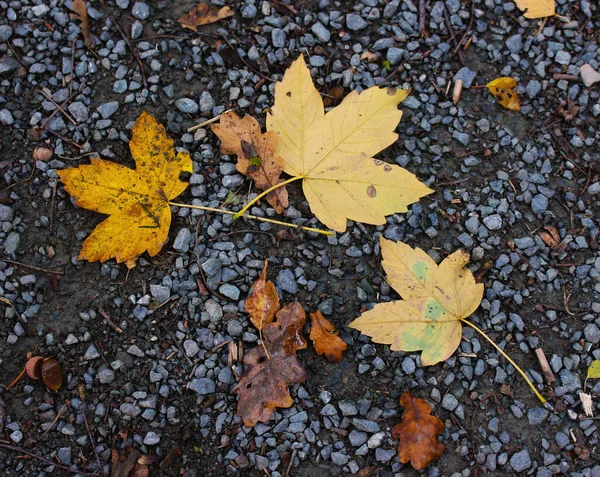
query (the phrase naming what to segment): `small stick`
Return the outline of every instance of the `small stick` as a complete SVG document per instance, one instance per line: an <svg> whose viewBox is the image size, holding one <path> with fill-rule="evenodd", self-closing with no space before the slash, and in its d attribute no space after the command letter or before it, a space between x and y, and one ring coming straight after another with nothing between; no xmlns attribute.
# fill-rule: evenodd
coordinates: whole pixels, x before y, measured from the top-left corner
<svg viewBox="0 0 600 477"><path fill-rule="evenodd" d="M7 391L11 389L24 375L26 371L26 365L19 374L5 389L5 391Z"/></svg>
<svg viewBox="0 0 600 477"><path fill-rule="evenodd" d="M419 36L422 38L426 38L430 36L426 28L426 0L419 0Z"/></svg>
<svg viewBox="0 0 600 477"><path fill-rule="evenodd" d="M456 80L454 84L454 86L452 95L453 103L456 105L459 101L461 97L463 86L463 80Z"/></svg>
<svg viewBox="0 0 600 477"><path fill-rule="evenodd" d="M140 67L140 71L141 73L144 86L145 89L148 89L148 85L147 82L143 63L139 57L137 50L133 46L120 26L112 16L108 17L115 26L128 46L132 52L134 57L138 63Z"/></svg>
<svg viewBox="0 0 600 477"><path fill-rule="evenodd" d="M49 224L49 228L52 229L53 225L54 217L55 203L57 187L57 181L55 180L53 184L53 189L51 203L51 207Z"/></svg>
<svg viewBox="0 0 600 477"><path fill-rule="evenodd" d="M536 348L535 353L537 357L539 362L545 379L548 384L553 383L556 379L542 349L540 348Z"/></svg>
<svg viewBox="0 0 600 477"><path fill-rule="evenodd" d="M292 453L289 464L288 465L285 473L285 477L288 477L294 461L295 455L296 457L297 450L295 447L292 452Z"/></svg>
<svg viewBox="0 0 600 477"><path fill-rule="evenodd" d="M249 68L255 73L257 74L266 80L273 82L277 81L271 78L270 78L254 68L241 56L239 56L240 60ZM226 42L231 49L236 50L236 49L225 35L221 33L221 36ZM239 39L238 42L239 44Z"/></svg>
<svg viewBox="0 0 600 477"><path fill-rule="evenodd" d="M559 73L555 73L552 77L556 80L578 81L578 77L574 75Z"/></svg>
<svg viewBox="0 0 600 477"><path fill-rule="evenodd" d="M77 124L75 120L57 103L53 100L51 96L45 91L41 89L38 89L37 92L41 94L48 100L53 104L54 104L57 109L59 109L72 124L75 125Z"/></svg>
<svg viewBox="0 0 600 477"><path fill-rule="evenodd" d="M107 312L103 309L101 305L98 306L98 311L102 317L106 319L108 323L113 329L119 333L123 333L123 330L117 325L113 322Z"/></svg>
<svg viewBox="0 0 600 477"><path fill-rule="evenodd" d="M15 56L16 58L21 64L24 68L28 69L27 65L25 64L16 52L10 42L7 42L8 45L11 50Z"/></svg>
<svg viewBox="0 0 600 477"><path fill-rule="evenodd" d="M59 411L54 419L50 425L44 432L40 437L40 438L47 434L56 424L63 414L67 409L66 405L63 404L59 410Z"/></svg>
<svg viewBox="0 0 600 477"><path fill-rule="evenodd" d="M65 273L64 272L46 269L31 265L13 260L4 257L0 257L0 261L2 261L10 263L27 268L37 270L45 273L57 275L62 275Z"/></svg>
<svg viewBox="0 0 600 477"><path fill-rule="evenodd" d="M444 2L444 17L447 29L450 35L450 39L454 42L455 46L459 46L457 38L453 28L451 22L448 11L448 8ZM466 63L462 50L458 49L458 54L461 64L465 65Z"/></svg>
<svg viewBox="0 0 600 477"><path fill-rule="evenodd" d="M4 303L10 306L15 313L15 316L18 318L20 315L13 302L10 300L4 297L0 297L0 302Z"/></svg>
<svg viewBox="0 0 600 477"><path fill-rule="evenodd" d="M231 111L231 109L229 109L218 115L199 124L191 127L187 129L188 134L189 133L194 132L199 129L211 124L219 120L222 114L224 114Z"/></svg>
<svg viewBox="0 0 600 477"><path fill-rule="evenodd" d="M58 463L47 459L43 457L28 451L24 448L13 446L8 444L0 443L0 448L2 448L26 455L32 458L37 459L49 465L74 474L79 474L87 476L100 476L101 474L97 472L87 472L80 470L71 468Z"/></svg>
<svg viewBox="0 0 600 477"><path fill-rule="evenodd" d="M460 40L457 45L453 53L454 56L458 51L462 43L465 39L469 32L471 31L474 19L474 0L471 0L471 4L470 21L468 26ZM467 44L466 46L465 44L465 50L466 48Z"/></svg>

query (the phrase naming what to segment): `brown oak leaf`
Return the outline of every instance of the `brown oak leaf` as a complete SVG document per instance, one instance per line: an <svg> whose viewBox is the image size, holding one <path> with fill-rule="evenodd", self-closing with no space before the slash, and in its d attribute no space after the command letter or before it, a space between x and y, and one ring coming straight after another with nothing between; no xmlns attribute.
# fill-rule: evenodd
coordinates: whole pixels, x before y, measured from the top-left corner
<svg viewBox="0 0 600 477"><path fill-rule="evenodd" d="M197 27L214 23L218 21L234 15L234 13L228 5L220 8L206 3L200 3L200 4L191 9L188 13L184 15L177 20L183 28L187 28L196 31Z"/></svg>
<svg viewBox="0 0 600 477"><path fill-rule="evenodd" d="M227 112L221 115L220 123L212 126L212 131L221 139L221 151L225 154L235 154L239 158L235 168L241 173L252 179L257 187L263 191L283 181L280 177L285 163L276 153L278 138L277 134L272 131L263 134L256 119L247 115L241 118L235 112ZM288 193L284 185L266 195L267 202L280 214L289 206Z"/></svg>
<svg viewBox="0 0 600 477"><path fill-rule="evenodd" d="M414 397L409 393L405 392L400 399L400 404L404 407L403 420L392 428L392 435L393 439L399 440L398 452L399 460L404 464L410 461L414 469L421 470L442 455L445 449L444 445L438 442L437 437L444 431L444 424L438 417L431 415L431 407L426 401Z"/></svg>
<svg viewBox="0 0 600 477"><path fill-rule="evenodd" d="M310 314L312 325L311 324L310 338L313 342L316 352L320 355L325 354L327 360L333 363L338 363L342 361L343 357L343 351L347 349L347 344L339 337L339 333L331 322L325 318L319 310Z"/></svg>
<svg viewBox="0 0 600 477"><path fill-rule="evenodd" d="M296 302L285 307L278 312L276 321L268 324L263 328L264 348L260 345L252 349L244 356L245 371L234 390L238 397L237 413L241 416L246 426L252 427L258 422L266 422L271 416L276 407L290 407L293 401L287 388L291 384L303 382L308 375L295 354L297 350L306 348L307 344L302 334L302 329L305 322L305 312L300 303ZM265 347L271 357L266 356Z"/></svg>
<svg viewBox="0 0 600 477"><path fill-rule="evenodd" d="M258 279L253 286L250 294L246 300L245 306L245 310L250 316L251 321L260 332L265 326L273 321L277 312L281 309L278 294L272 281L266 281L268 263L265 259L264 267Z"/></svg>

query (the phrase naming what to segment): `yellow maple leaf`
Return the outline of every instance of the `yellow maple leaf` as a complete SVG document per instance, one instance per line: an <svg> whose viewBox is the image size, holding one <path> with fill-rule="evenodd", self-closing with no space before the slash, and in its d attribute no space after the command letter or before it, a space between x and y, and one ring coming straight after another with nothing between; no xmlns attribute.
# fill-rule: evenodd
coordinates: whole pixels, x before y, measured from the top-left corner
<svg viewBox="0 0 600 477"><path fill-rule="evenodd" d="M520 103L517 92L517 83L516 79L509 77L499 77L485 85L494 96L497 101L504 107L510 110L520 111Z"/></svg>
<svg viewBox="0 0 600 477"><path fill-rule="evenodd" d="M59 176L67 191L74 197L78 206L109 215L107 219L100 223L84 242L78 259L103 262L114 257L119 262L134 263L135 259L147 250L152 257L159 252L167 239L171 218L170 208L168 202L182 193L189 183L179 180L180 172L193 172L191 159L187 152L176 152L173 146L173 140L168 138L164 127L150 114L142 112L133 126L130 150L136 164L135 170L110 161L93 159L90 164L58 171Z"/></svg>
<svg viewBox="0 0 600 477"><path fill-rule="evenodd" d="M284 173L303 179L303 191L312 211L319 220L332 229L341 232L346 231L347 219L375 225L385 224L385 215L407 211L407 206L433 191L420 182L415 176L399 166L390 164L372 157L395 142L399 136L394 132L403 114L397 107L408 95L408 90L374 87L360 93L354 91L347 95L340 105L325 114L320 95L314 86L304 59L301 55L285 73L283 80L276 85L274 106L267 118L267 130L276 132L279 138L277 152L284 160Z"/></svg>
<svg viewBox="0 0 600 477"><path fill-rule="evenodd" d="M524 11L523 15L525 18L534 19L556 15L555 4L555 0L515 0L516 5L520 10Z"/></svg>
<svg viewBox="0 0 600 477"><path fill-rule="evenodd" d="M443 260L439 266L422 250L418 248L414 249L403 243L381 239L382 264L387 274L386 281L405 299L394 302L378 304L348 325L371 337L374 342L390 344L393 351L423 351L421 357L423 365L431 365L449 358L459 346L462 334L462 320L474 312L480 304L483 294L484 285L476 283L472 273L465 266L469 259L468 253L460 250Z"/></svg>

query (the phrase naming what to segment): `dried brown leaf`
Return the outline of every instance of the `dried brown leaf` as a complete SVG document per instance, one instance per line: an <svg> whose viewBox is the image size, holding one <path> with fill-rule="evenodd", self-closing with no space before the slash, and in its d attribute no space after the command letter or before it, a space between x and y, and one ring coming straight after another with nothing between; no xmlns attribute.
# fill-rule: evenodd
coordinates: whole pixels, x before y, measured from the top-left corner
<svg viewBox="0 0 600 477"><path fill-rule="evenodd" d="M70 8L74 13L70 14L70 19L76 20L80 22L81 31L84 38L84 43L86 47L91 48L95 45L89 29L89 25L87 8L85 2L82 0L73 0Z"/></svg>
<svg viewBox="0 0 600 477"><path fill-rule="evenodd" d="M560 235L558 231L555 226L546 225L542 230L538 231L538 234L543 241L553 250L557 249L561 242Z"/></svg>
<svg viewBox="0 0 600 477"><path fill-rule="evenodd" d="M265 190L283 181L280 177L285 163L275 152L277 148L278 140L277 134L272 131L262 134L260 127L255 118L247 115L241 118L235 112L228 112L221 115L220 123L212 126L212 131L221 139L221 151L225 154L235 154L239 158L235 168L241 173L251 178L259 189ZM285 208L289 205L287 189L283 186L271 192L266 196L266 200L278 213L282 213Z"/></svg>
<svg viewBox="0 0 600 477"><path fill-rule="evenodd" d="M196 31L199 26L211 24L234 15L234 13L228 5L220 8L214 6L206 3L201 3L193 8L186 14L181 17L177 20L183 28L187 28Z"/></svg>
<svg viewBox="0 0 600 477"><path fill-rule="evenodd" d="M260 331L266 325L274 320L276 314L280 309L279 297L274 284L270 281L266 281L268 262L265 260L263 271L253 286L250 294L245 303L245 311L250 314L252 323Z"/></svg>
<svg viewBox="0 0 600 477"><path fill-rule="evenodd" d="M392 438L399 440L398 453L400 462L404 464L410 462L414 469L421 470L442 455L445 449L444 445L438 442L437 437L444 431L444 424L438 417L431 415L431 407L426 401L414 397L409 393L405 392L401 397L400 404L404 407L404 411L401 423L395 425L392 431Z"/></svg>
<svg viewBox="0 0 600 477"><path fill-rule="evenodd" d="M339 337L339 333L331 322L325 318L319 310L310 314L312 325L311 324L310 338L313 342L316 352L320 355L324 354L329 362L336 363L342 362L343 357L343 351L347 349L347 344Z"/></svg>
<svg viewBox="0 0 600 477"><path fill-rule="evenodd" d="M132 450L129 454L126 459L122 458L117 450L113 449L111 453L111 477L129 477L130 472L134 469L138 458L140 454L136 450Z"/></svg>
<svg viewBox="0 0 600 477"><path fill-rule="evenodd" d="M39 160L45 162L51 159L53 155L53 150L49 148L43 147L38 147L34 149L33 154L33 159L37 161Z"/></svg>
<svg viewBox="0 0 600 477"><path fill-rule="evenodd" d="M308 375L296 356L296 350L307 348L306 342L302 334L302 329L305 322L305 312L300 304L296 302L285 307L277 313L277 321L266 325L263 329L264 345L270 356L269 360L263 347L258 346L250 350L244 357L245 371L234 390L238 397L238 403L237 412L242 418L246 426L252 427L258 422L266 422L271 416L276 407L286 408L291 406L293 401L287 388L291 384L303 382Z"/></svg>

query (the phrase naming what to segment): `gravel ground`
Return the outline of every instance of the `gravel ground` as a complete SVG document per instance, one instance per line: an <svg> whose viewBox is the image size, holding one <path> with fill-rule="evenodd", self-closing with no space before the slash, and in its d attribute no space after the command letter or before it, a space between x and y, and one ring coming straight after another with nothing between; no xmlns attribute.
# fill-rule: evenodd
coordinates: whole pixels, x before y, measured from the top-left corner
<svg viewBox="0 0 600 477"><path fill-rule="evenodd" d="M0 198L0 313L0 382L5 387L19 372L29 351L56 358L64 367L67 384L57 393L48 392L41 383L25 379L9 392L0 390L8 414L0 442L28 449L47 461L0 448L1 476L75 475L63 467L108 475L112 449L126 456L132 451L163 457L179 448L182 456L152 475L218 476L341 476L375 465L374 476L417 475L409 466L399 464L390 430L400 417L399 398L404 390L428 400L446 425L442 439L447 453L427 469L428 476L511 475L600 476L597 421L584 417L579 399L589 362L600 357L600 262L598 238L600 192L597 118L600 114L599 87L586 88L578 74L583 63L599 69L600 7L593 1L557 0L558 13L572 20L527 21L513 3L502 0L428 1L424 36L419 35L418 1L300 2L296 13L277 1L229 2L236 16L193 33L178 26L176 19L194 5L191 1L87 2L94 49L85 48L79 26L61 1L0 0L0 161L3 183ZM127 144L133 122L143 109L153 114L193 157L195 174L181 201L213 206L246 202L251 185L235 171L233 158L219 154L217 138L207 129L186 133L187 128L230 108L261 119L272 102L274 82L301 52L306 53L317 87L325 94L335 85L348 91L382 84L412 88L399 129L400 140L380 156L405 167L437 191L378 228L351 223L347 232L330 239L310 234L277 235L279 228L186 209L175 210L170 241L156 258L143 257L129 275L124 265L83 263L76 259L81 243L102 217L76 207L57 179L56 169L87 163L94 154L132 167ZM513 367L469 328L459 349L447 362L423 369L418 355L391 351L346 327L366 306L398 298L385 281L377 245L380 236L423 248L438 261L461 246L471 252L473 273L486 285L484 300L472 319L513 356L550 400L552 410L542 408ZM247 349L257 344L258 335L243 312L244 298L267 258L284 304L297 299L309 310L320 309L339 329L350 347L342 364L328 364L311 349L298 353L308 372L307 382L292 388L294 406L249 430L235 414L236 397L231 391L243 369L239 362L228 363L228 340ZM485 89L471 89L499 76L516 76L523 105L520 113L502 109ZM292 183L286 220L318 227L298 186ZM547 384L533 350L543 348L557 381ZM451 100L453 78L464 79L465 89L456 107ZM551 249L539 234L555 227L562 243ZM455 46L470 24L475 34L467 50ZM600 381L587 382L599 412ZM52 158L33 159L36 147L50 148ZM252 214L274 216L264 202Z"/></svg>

